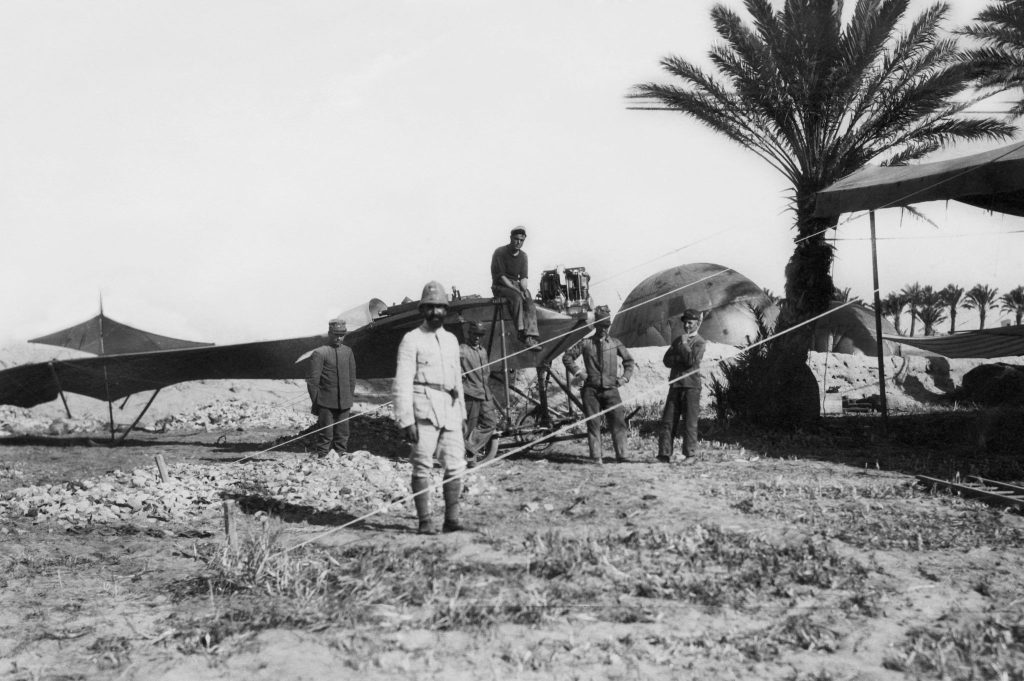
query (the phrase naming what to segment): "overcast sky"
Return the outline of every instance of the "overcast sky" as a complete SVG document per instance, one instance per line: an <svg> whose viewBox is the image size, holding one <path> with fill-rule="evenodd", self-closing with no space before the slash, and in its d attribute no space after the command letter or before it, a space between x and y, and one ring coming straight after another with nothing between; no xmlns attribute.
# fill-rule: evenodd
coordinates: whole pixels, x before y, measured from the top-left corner
<svg viewBox="0 0 1024 681"><path fill-rule="evenodd" d="M712 262L731 267L780 294L785 263L793 248L785 181L756 157L677 113L629 111L624 97L633 84L663 77L657 62L668 53L702 61L713 36L706 0L417 1L193 2L7 0L0 13L0 342L21 341L83 320L96 313L101 295L108 316L157 333L222 343L323 333L328 319L375 296L389 303L418 296L423 283L434 278L468 293L487 294L489 256L516 224L526 225L533 284L545 267L584 265L593 275L595 300L616 309L635 284L661 269L689 262ZM1024 282L1023 221L961 206L924 205L937 227L902 218L898 209L879 213L881 286L885 292L915 281L931 285L988 283L1005 291ZM868 241L838 241L836 283L866 297L871 291ZM867 218L843 225L839 237L867 237ZM963 1L952 12L956 23L966 22L982 3Z"/></svg>

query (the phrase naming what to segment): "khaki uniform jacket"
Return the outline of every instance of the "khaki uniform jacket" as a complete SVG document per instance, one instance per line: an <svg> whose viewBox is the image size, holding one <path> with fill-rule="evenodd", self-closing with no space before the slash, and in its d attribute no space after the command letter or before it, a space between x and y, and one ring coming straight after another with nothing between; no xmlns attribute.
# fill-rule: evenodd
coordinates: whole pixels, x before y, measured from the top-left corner
<svg viewBox="0 0 1024 681"><path fill-rule="evenodd" d="M456 430L461 434L465 412L465 406L460 364L459 342L453 334L442 328L435 331L425 324L406 333L399 345L394 386L394 398L395 420L401 429L418 422L428 422L440 429ZM453 389L456 395L454 399L449 391Z"/></svg>
<svg viewBox="0 0 1024 681"><path fill-rule="evenodd" d="M568 375L575 375L578 371L575 361L582 353L586 375L585 385L601 389L614 388L629 381L634 371L635 362L621 341L607 335L599 342L594 334L578 342L564 353L563 360ZM623 374L621 382L618 377L618 358L622 358Z"/></svg>
<svg viewBox="0 0 1024 681"><path fill-rule="evenodd" d="M352 408L356 384L356 364L352 350L343 344L336 348L327 345L316 348L310 355L306 381L309 395L315 411L316 406L337 410L343 410Z"/></svg>
<svg viewBox="0 0 1024 681"><path fill-rule="evenodd" d="M671 388L701 388L701 377L700 368L706 348L706 342L699 334L695 334L684 340L684 336L677 337L672 343L664 355L663 360L664 365L671 369L669 379ZM675 380L685 374L690 374L685 377Z"/></svg>
<svg viewBox="0 0 1024 681"><path fill-rule="evenodd" d="M492 396L489 381L490 368L487 349L482 346L478 348L467 344L461 344L460 349L464 396L484 400L490 400Z"/></svg>

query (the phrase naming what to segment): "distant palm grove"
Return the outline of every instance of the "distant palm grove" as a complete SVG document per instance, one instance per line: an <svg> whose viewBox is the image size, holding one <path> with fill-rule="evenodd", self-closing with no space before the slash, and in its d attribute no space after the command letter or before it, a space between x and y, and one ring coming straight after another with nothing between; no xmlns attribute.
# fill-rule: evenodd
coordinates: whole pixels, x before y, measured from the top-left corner
<svg viewBox="0 0 1024 681"><path fill-rule="evenodd" d="M997 310L1010 316L1016 325L1020 325L1024 316L1024 286L1019 286L999 296L999 289L979 283L966 290L955 284L950 284L940 289L915 282L905 286L900 290L888 293L881 301L881 314L891 321L898 334L909 336L920 335L929 336L944 333L953 333L958 330L957 315L960 310L974 310L978 317L978 329L985 329L989 311ZM849 295L849 289L836 290L836 298L845 300ZM909 318L909 327L903 324Z"/></svg>

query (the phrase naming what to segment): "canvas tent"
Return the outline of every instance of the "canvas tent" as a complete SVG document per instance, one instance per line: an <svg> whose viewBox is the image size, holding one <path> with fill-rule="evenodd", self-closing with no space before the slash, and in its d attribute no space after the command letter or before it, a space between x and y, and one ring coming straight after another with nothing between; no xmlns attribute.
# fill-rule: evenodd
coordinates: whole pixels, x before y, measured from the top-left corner
<svg viewBox="0 0 1024 681"><path fill-rule="evenodd" d="M816 217L826 217L848 212L869 210L874 277L876 332L878 343L882 343L882 337L874 211L880 208L903 206L931 200L955 200L994 211L1024 216L1024 143L1016 143L993 150L949 160L908 166L865 167L817 193L815 211ZM884 415L886 411L883 364L879 356L880 388Z"/></svg>

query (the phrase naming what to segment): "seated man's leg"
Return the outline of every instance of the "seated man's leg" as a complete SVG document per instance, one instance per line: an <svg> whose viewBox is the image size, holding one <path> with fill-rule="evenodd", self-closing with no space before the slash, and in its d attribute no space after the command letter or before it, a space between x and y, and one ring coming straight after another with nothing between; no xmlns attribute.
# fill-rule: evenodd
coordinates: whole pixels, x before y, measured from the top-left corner
<svg viewBox="0 0 1024 681"><path fill-rule="evenodd" d="M503 297L508 301L513 322L521 335L525 333L524 306L524 301L520 291L505 286L493 285L492 292L498 297Z"/></svg>
<svg viewBox="0 0 1024 681"><path fill-rule="evenodd" d="M531 298L522 301L522 306L523 332L526 337L539 338L535 301Z"/></svg>

